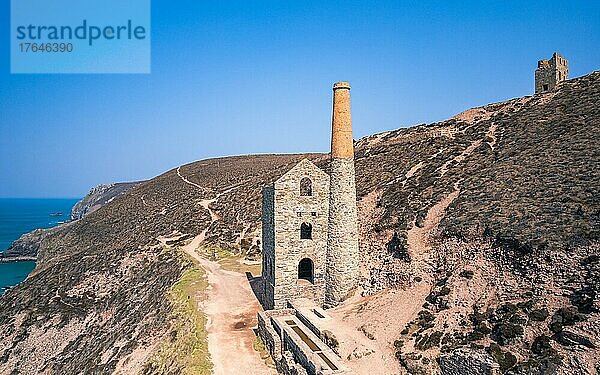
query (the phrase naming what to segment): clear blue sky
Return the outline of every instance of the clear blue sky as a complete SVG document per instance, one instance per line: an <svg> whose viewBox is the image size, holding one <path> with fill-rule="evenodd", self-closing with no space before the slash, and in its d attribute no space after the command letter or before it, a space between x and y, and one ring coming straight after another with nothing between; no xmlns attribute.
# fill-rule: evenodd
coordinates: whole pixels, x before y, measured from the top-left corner
<svg viewBox="0 0 600 375"><path fill-rule="evenodd" d="M315 151L328 152L331 109L331 87L334 81L347 80L352 84L353 113L355 138L396 128L442 120L468 108L530 94L533 89L533 73L538 59L549 58L556 49L570 60L571 78L600 69L600 1L461 1L369 2L331 1L216 2L154 0L152 6L152 73L148 75L9 75L9 0L0 0L0 197L78 197L96 183L148 179L180 164L209 157L254 153L281 153Z"/></svg>

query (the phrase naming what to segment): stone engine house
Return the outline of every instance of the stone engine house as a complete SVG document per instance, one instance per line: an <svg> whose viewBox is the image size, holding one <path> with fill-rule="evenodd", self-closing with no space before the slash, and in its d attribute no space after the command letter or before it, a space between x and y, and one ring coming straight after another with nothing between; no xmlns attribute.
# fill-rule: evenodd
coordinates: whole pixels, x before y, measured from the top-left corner
<svg viewBox="0 0 600 375"><path fill-rule="evenodd" d="M568 79L568 61L561 55L555 51L550 60L539 60L537 68L535 72L535 94L545 93L553 90L562 82Z"/></svg>
<svg viewBox="0 0 600 375"><path fill-rule="evenodd" d="M271 185L264 188L262 204L263 302L265 309L285 309L294 299L305 298L312 300L317 306L330 307L335 306L348 297L358 284L359 272L358 231L352 126L350 106L350 86L346 81L334 84L331 150L331 166L329 175L305 158Z"/></svg>
<svg viewBox="0 0 600 375"><path fill-rule="evenodd" d="M270 186L263 189L263 273L265 284L264 302L267 309L280 309L286 307L286 302L298 298L308 298L323 306L324 300L329 201L329 176L309 160L304 159Z"/></svg>

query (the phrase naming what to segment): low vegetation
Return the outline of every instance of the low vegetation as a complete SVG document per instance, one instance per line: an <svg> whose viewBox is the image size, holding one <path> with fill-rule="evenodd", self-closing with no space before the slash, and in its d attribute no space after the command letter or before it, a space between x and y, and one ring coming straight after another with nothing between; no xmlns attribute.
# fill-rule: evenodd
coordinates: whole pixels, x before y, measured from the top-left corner
<svg viewBox="0 0 600 375"><path fill-rule="evenodd" d="M208 283L203 270L195 262L192 267L186 270L179 281L173 286L169 294L169 299L173 305L172 327L168 336L161 344L145 367L143 374L154 374L175 373L199 375L210 374L212 367L208 350L207 335L205 328L206 318L200 308L200 303L204 298L204 293Z"/></svg>
<svg viewBox="0 0 600 375"><path fill-rule="evenodd" d="M600 264L598 242L600 235L600 128L600 72L565 82L557 93L516 99L479 108L473 118L455 118L435 124L406 128L366 138L356 143L356 181L359 200L374 192L379 194L372 207L373 214L360 233L361 253L369 276L360 281L366 293L374 293L385 287L406 287L413 283L430 282L415 276L414 264L420 260L408 250L408 231L425 225L429 209L455 191L460 191L440 220L441 239L449 248L437 254L446 264L455 258L456 268L439 267L441 271L453 271L452 276L442 274L423 304L425 313L414 317L395 347L405 367L430 366L430 352L477 353L499 363L505 371L545 371L565 363L590 363L589 358L598 353L598 296L600 292ZM186 353L195 353L185 365L198 373L210 370L205 344L204 319L197 309L198 297L206 282L201 271L175 252L162 251L157 237L169 237L175 232L186 235L181 241L206 232L206 243L215 248L223 267L234 267L233 258L244 255L259 260L261 190L306 157L328 170L327 154L239 156L198 161L172 170L135 187L98 210L46 237L40 244L36 270L24 282L0 297L0 356L0 367L6 373L112 373L136 351L145 349L148 337L168 337L146 369L176 369L187 361ZM471 323L466 315L458 333L444 326L444 315L455 314L457 293L483 282L494 284L498 298L490 307L497 309L507 302L519 303L535 297L535 305L513 311L512 306ZM476 259L490 266L484 274ZM507 280L514 280L513 291L505 286ZM209 200L211 212L204 207Z"/></svg>

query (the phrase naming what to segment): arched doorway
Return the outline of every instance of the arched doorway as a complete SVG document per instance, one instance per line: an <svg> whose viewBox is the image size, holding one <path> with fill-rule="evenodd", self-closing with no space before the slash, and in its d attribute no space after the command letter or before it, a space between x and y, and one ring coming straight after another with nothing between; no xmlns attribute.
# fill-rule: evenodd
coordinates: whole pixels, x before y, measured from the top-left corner
<svg viewBox="0 0 600 375"><path fill-rule="evenodd" d="M298 279L306 280L310 282L310 283L314 283L314 265L313 261L309 258L304 258L299 262L298 267Z"/></svg>

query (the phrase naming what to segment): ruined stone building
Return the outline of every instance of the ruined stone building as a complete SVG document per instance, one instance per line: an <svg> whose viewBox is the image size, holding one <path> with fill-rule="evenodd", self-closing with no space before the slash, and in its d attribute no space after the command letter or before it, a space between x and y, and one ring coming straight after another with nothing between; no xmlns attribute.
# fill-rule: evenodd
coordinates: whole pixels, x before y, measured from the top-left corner
<svg viewBox="0 0 600 375"><path fill-rule="evenodd" d="M537 68L535 72L535 94L545 93L554 90L559 83L568 79L568 61L561 55L557 52L555 52L550 60L539 60Z"/></svg>
<svg viewBox="0 0 600 375"><path fill-rule="evenodd" d="M323 306L325 285L329 199L329 176L307 159L304 159L270 186L263 189L263 276L265 280L264 304L267 309L278 309L285 308L290 300L302 297L307 297Z"/></svg>
<svg viewBox="0 0 600 375"><path fill-rule="evenodd" d="M333 333L328 329L332 319L321 307L332 307L346 299L357 286L359 277L358 232L352 126L350 106L350 85L346 82L334 83L330 171L329 175L307 159L301 161L270 185L263 189L262 212L263 294L262 299L265 310L258 313L258 334L275 363L278 372L287 375L349 375L353 372L345 366L338 355L330 346L332 340L337 342Z"/></svg>
<svg viewBox="0 0 600 375"><path fill-rule="evenodd" d="M306 297L319 306L333 307L345 299L358 284L359 266L357 216L354 159L350 103L350 85L346 82L339 82L334 85L331 152L331 168L329 176L306 158L263 190L262 213L264 304L266 309L285 309L292 300Z"/></svg>

